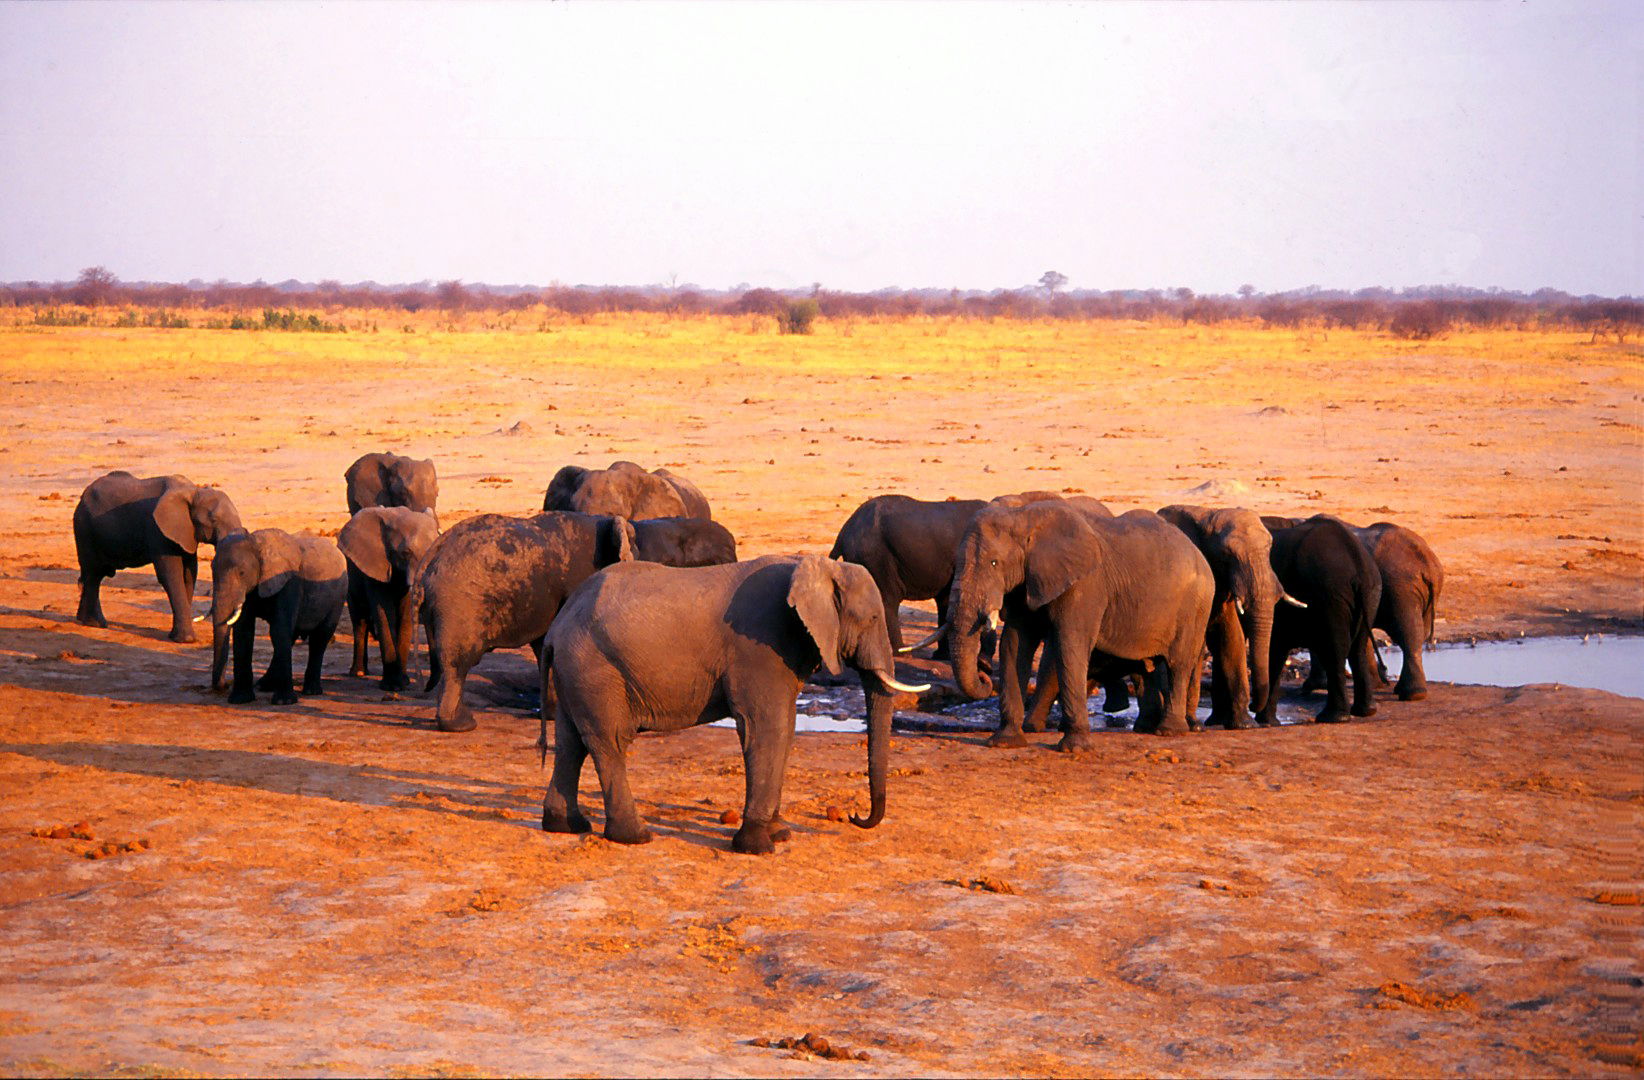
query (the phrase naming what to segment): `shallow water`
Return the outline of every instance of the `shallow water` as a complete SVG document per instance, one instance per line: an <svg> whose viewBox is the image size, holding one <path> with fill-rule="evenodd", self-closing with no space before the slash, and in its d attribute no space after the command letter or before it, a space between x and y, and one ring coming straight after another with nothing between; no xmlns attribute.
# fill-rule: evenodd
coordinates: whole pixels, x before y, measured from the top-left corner
<svg viewBox="0 0 1644 1080"><path fill-rule="evenodd" d="M1587 637L1547 637L1443 646L1425 653L1424 664L1429 680L1492 686L1517 686L1535 683L1551 683L1605 690L1626 696L1644 698L1644 637L1591 635ZM1402 667L1402 655L1396 647L1381 650L1391 678L1396 679Z"/></svg>

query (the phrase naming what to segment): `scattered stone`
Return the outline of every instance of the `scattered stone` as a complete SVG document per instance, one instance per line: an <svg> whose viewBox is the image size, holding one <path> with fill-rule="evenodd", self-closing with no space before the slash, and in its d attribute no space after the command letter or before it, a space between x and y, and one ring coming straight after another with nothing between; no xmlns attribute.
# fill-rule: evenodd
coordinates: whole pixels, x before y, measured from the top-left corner
<svg viewBox="0 0 1644 1080"><path fill-rule="evenodd" d="M31 830L30 836L49 839L76 839L88 841L94 839L88 822L80 821L76 823L47 827L41 827Z"/></svg>
<svg viewBox="0 0 1644 1080"><path fill-rule="evenodd" d="M719 822L723 825L732 826L739 825L741 821L741 816L737 810L733 809L725 809L719 816Z"/></svg>
<svg viewBox="0 0 1644 1080"><path fill-rule="evenodd" d="M845 810L837 804L830 804L825 809L824 813L827 820L835 822L844 822L847 817Z"/></svg>
<svg viewBox="0 0 1644 1080"><path fill-rule="evenodd" d="M1602 891L1590 897L1591 902L1609 905L1622 906L1635 906L1640 905L1641 901L1640 893L1627 893L1608 891Z"/></svg>
<svg viewBox="0 0 1644 1080"><path fill-rule="evenodd" d="M749 1045L764 1048L773 1048L792 1051L789 1057L802 1060L817 1057L833 1061L869 1061L870 1057L866 1051L855 1051L837 1044L814 1032L808 1032L800 1038L784 1037L774 1040L764 1037L760 1037L749 1040Z"/></svg>
<svg viewBox="0 0 1644 1080"><path fill-rule="evenodd" d="M1450 994L1430 992L1395 981L1390 981L1377 988L1378 999L1373 1006L1382 1009L1396 1008L1401 1004L1411 1005L1419 1008L1442 1011L1474 1008L1474 1000L1465 992Z"/></svg>
<svg viewBox="0 0 1644 1080"><path fill-rule="evenodd" d="M1017 895L1016 891L1012 885L1002 879L989 876L983 876L966 881L961 879L949 879L944 883L974 891L981 891L1004 895Z"/></svg>

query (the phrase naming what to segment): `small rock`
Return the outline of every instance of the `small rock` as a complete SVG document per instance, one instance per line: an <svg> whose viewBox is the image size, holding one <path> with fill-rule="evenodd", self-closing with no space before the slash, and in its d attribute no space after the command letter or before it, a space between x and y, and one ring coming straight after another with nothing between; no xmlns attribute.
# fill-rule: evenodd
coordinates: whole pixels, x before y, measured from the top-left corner
<svg viewBox="0 0 1644 1080"><path fill-rule="evenodd" d="M719 822L724 825L730 826L739 825L741 821L741 817L738 811L734 809L725 809L719 816Z"/></svg>

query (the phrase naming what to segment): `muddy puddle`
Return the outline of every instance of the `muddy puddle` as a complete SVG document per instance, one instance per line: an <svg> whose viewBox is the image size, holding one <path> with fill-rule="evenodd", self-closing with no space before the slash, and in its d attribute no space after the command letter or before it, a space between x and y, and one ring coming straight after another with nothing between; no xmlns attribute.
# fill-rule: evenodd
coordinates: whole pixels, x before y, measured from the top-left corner
<svg viewBox="0 0 1644 1080"><path fill-rule="evenodd" d="M1501 687L1549 683L1603 690L1631 697L1644 698L1644 637L1594 635L1583 637L1546 637L1442 646L1425 654L1425 669L1430 680ZM1399 649L1381 650L1390 675L1396 679L1403 665Z"/></svg>

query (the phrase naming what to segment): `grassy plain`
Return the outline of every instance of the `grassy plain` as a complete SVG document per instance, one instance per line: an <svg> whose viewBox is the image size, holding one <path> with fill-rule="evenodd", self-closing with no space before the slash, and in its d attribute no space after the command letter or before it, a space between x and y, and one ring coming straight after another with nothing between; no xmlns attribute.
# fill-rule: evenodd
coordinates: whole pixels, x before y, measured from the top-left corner
<svg viewBox="0 0 1644 1080"><path fill-rule="evenodd" d="M796 839L764 861L729 856L718 810L741 802L733 735L714 729L640 742L631 775L659 841L639 851L541 834L531 826L541 791L530 718L492 703L471 737L418 728L431 706L346 677L346 640L332 648L330 699L230 709L204 691L209 648L165 642L165 600L149 571L122 572L105 590L109 630L77 627L70 518L81 487L108 469L183 474L228 489L249 526L334 531L345 521L341 473L362 452L387 448L438 462L441 518L534 510L559 465L629 459L693 478L749 556L826 549L851 508L871 493L974 497L1032 488L1088 492L1121 509L1197 501L1410 524L1446 563L1440 639L1638 629L1644 602L1644 352L1567 333L1461 333L1422 343L1369 334L1102 323L939 320L822 322L813 336L778 336L767 319L622 316L455 326L366 314L347 320L382 330L341 334L13 326L0 332L0 688L0 1067L7 1071L768 1073L1585 1074L1633 1066L1644 938L1643 908L1593 900L1639 895L1640 739L1644 705L1598 692L1438 687L1429 703L1389 703L1374 723L1156 740L1115 733L1088 759L989 751L968 735L899 736L888 820L870 834L828 821L825 806L861 797L856 736L802 736L787 786ZM859 1066L787 1058L745 1043L814 1028L875 1055ZM30 829L85 819L99 838L152 837L150 851L98 861ZM499 702L532 677L525 654L506 652L480 665ZM1011 881L1013 896L955 887L985 875Z"/></svg>

